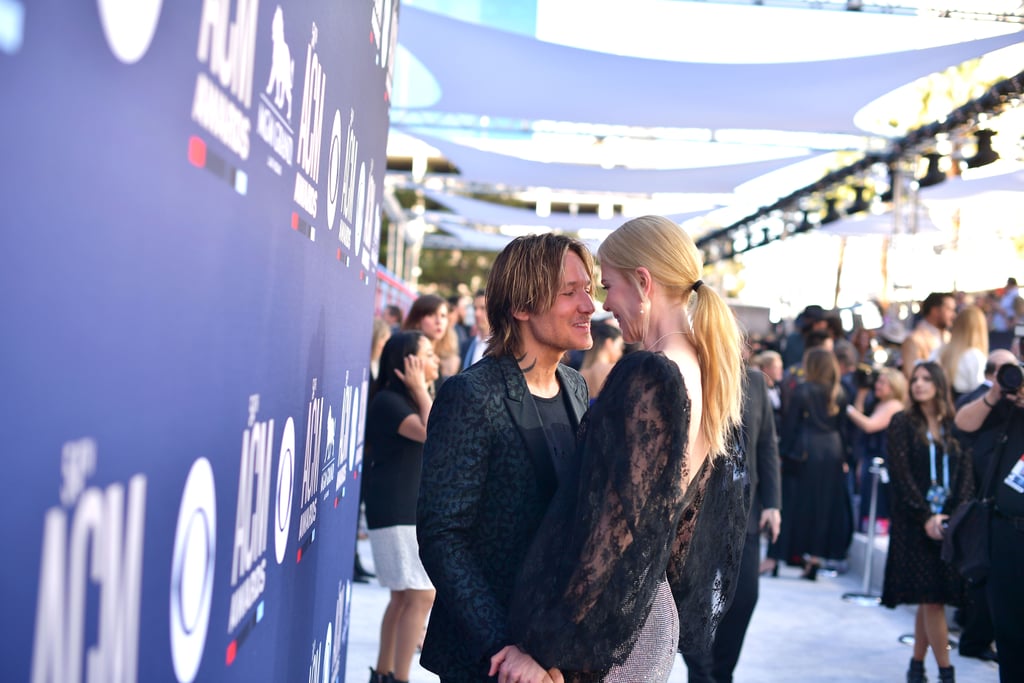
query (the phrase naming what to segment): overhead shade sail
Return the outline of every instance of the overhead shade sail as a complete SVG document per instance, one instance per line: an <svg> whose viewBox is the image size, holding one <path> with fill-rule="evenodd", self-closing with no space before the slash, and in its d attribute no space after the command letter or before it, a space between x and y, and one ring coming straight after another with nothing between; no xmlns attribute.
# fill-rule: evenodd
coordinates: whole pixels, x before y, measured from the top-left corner
<svg viewBox="0 0 1024 683"><path fill-rule="evenodd" d="M612 231L628 219L620 216L604 219L594 214L573 214L554 212L543 218L531 209L501 205L496 203L449 193L426 189L424 193L426 197L448 208L469 224L497 226L507 225L544 227L569 232L601 230ZM694 217L704 215L706 211L681 214L667 216L676 222L681 223Z"/></svg>
<svg viewBox="0 0 1024 683"><path fill-rule="evenodd" d="M451 222L442 222L437 226L443 233L429 233L424 236L423 248L428 249L445 250L460 249L467 250L500 252L514 237L498 234L481 232L470 227L461 226Z"/></svg>
<svg viewBox="0 0 1024 683"><path fill-rule="evenodd" d="M788 63L717 64L640 59L568 47L457 20L411 6L403 6L399 42L430 71L440 86L440 98L426 110L530 120L549 120L654 127L766 129L805 132L862 134L853 122L856 112L874 99L916 79L1024 40L1024 31L943 46L842 59ZM720 26L708 28L728 34Z"/></svg>
<svg viewBox="0 0 1024 683"><path fill-rule="evenodd" d="M513 187L545 187L564 190L650 194L655 193L730 193L739 185L754 178L792 164L807 157L799 157L704 168L654 169L603 168L595 165L539 162L482 150L418 132L414 129L402 128L402 132L417 138L436 148L460 170L462 179L472 182Z"/></svg>
<svg viewBox="0 0 1024 683"><path fill-rule="evenodd" d="M997 168L995 164L990 168L998 171L994 173L986 168L984 173L972 173L970 177L961 177L951 178L941 183L919 190L922 200L933 201L950 201L993 198L993 195L1015 194L1020 206L1024 206L1024 168L1019 164L1006 163L1002 168Z"/></svg>
<svg viewBox="0 0 1024 683"><path fill-rule="evenodd" d="M820 231L825 234L849 237L874 236L887 236L892 235L896 232L893 211L877 214L863 213L840 218L834 222L821 226ZM912 216L905 216L899 228L899 234L922 233L937 233L941 231L925 209L921 207L917 211L916 225L909 225Z"/></svg>

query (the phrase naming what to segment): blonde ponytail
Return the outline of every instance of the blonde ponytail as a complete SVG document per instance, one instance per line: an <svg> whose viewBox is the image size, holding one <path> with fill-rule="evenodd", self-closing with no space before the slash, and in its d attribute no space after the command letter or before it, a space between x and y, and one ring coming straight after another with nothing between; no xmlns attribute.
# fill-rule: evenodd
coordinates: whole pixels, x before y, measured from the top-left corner
<svg viewBox="0 0 1024 683"><path fill-rule="evenodd" d="M743 336L732 311L716 291L706 286L697 286L693 292L694 303L692 313L693 336L702 377L703 416L701 429L709 445L709 452L713 455L723 454L740 427L743 386L745 378L742 368L741 350L743 342Z"/></svg>

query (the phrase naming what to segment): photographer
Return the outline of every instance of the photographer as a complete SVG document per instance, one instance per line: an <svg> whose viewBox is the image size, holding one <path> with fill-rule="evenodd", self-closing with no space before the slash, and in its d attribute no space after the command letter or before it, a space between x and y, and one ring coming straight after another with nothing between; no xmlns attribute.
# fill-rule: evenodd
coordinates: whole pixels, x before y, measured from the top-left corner
<svg viewBox="0 0 1024 683"><path fill-rule="evenodd" d="M955 416L956 427L972 435L975 458L980 462L997 457L993 491L983 492L995 497L989 540L991 566L987 582L989 600L999 661L1001 683L1024 681L1024 621L1019 617L1024 611L1024 585L1019 578L1020 567L1024 566L1024 367L1018 362L1007 362L997 368L995 383L979 397L963 406ZM1018 337L1015 343L1019 360L1021 341Z"/></svg>

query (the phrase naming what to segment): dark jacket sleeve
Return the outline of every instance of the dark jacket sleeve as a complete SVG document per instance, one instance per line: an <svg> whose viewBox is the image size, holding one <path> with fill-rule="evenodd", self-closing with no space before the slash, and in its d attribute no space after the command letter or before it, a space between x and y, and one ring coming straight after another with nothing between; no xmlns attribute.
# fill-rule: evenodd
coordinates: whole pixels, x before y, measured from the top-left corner
<svg viewBox="0 0 1024 683"><path fill-rule="evenodd" d="M490 657L507 644L506 629L506 610L485 579L474 555L470 531L483 503L483 492L489 469L489 431L480 427L482 397L476 395L480 387L463 373L448 379L442 386L432 408L424 450L422 475L417 514L417 532L421 559L441 601L447 605L469 647L482 658Z"/></svg>
<svg viewBox="0 0 1024 683"><path fill-rule="evenodd" d="M792 453L794 449L801 447L797 443L800 426L805 418L807 389L807 385L799 384L793 392L788 406L783 414L782 427L782 432L780 436L779 453L784 455Z"/></svg>
<svg viewBox="0 0 1024 683"><path fill-rule="evenodd" d="M894 414L888 429L887 452L887 461L894 495L889 496L894 503L906 509L909 517L922 526L927 522L932 513L924 494L914 480L910 463L913 453L914 432L912 423L905 412Z"/></svg>
<svg viewBox="0 0 1024 683"><path fill-rule="evenodd" d="M757 391L761 394L754 403L761 414L759 422L760 428L755 436L758 479L756 496L760 501L762 509L767 508L781 509L781 479L778 444L774 420L774 415L763 376L749 382L749 391Z"/></svg>

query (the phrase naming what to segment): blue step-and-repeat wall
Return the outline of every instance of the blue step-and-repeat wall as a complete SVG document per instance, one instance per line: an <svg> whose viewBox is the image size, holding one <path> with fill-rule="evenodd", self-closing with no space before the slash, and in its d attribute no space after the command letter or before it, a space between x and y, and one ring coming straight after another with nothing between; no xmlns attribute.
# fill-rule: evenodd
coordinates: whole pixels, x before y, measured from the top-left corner
<svg viewBox="0 0 1024 683"><path fill-rule="evenodd" d="M334 682L344 678L385 157L390 89L399 0L0 0L0 445L2 452L0 557L0 679L13 682L258 681Z"/></svg>

